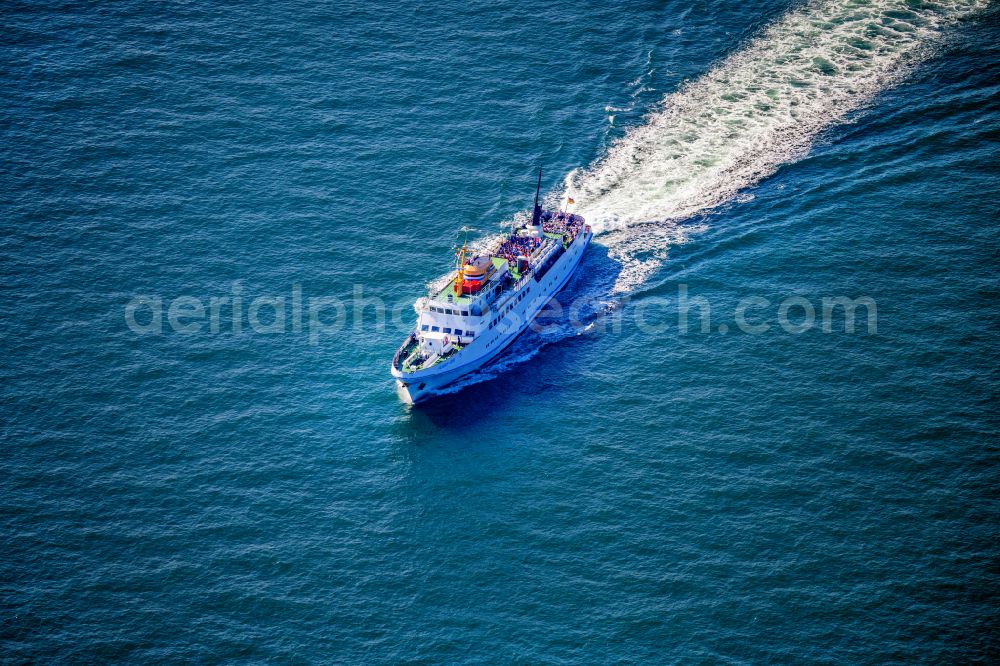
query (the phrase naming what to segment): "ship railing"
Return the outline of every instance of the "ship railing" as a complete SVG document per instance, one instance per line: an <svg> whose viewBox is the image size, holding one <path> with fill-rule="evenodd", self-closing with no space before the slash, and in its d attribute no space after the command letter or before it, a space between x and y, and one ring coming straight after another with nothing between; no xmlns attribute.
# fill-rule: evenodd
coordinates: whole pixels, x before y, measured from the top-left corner
<svg viewBox="0 0 1000 666"><path fill-rule="evenodd" d="M412 343L416 342L416 336L415 332L411 332L410 334L396 352L393 358L393 366L402 370L401 360L405 351Z"/></svg>

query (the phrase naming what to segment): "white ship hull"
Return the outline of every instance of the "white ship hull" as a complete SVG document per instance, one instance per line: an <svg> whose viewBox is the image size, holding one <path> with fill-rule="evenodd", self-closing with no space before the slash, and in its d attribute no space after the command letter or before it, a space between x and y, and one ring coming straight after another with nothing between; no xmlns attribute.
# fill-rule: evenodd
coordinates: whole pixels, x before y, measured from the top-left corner
<svg viewBox="0 0 1000 666"><path fill-rule="evenodd" d="M565 285L576 270L593 235L589 227L584 227L539 280L528 275L522 286L499 299L485 316L488 321L491 316L500 321L495 325L482 327L461 351L452 358L413 372L404 372L394 363L391 370L396 380L397 391L404 402L414 404L434 396L492 361L520 335L531 324L542 309Z"/></svg>

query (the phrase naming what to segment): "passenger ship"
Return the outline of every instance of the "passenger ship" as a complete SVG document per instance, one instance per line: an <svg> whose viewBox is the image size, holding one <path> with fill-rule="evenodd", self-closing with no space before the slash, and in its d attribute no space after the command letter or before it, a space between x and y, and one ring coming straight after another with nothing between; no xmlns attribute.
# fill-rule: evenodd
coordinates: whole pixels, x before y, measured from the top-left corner
<svg viewBox="0 0 1000 666"><path fill-rule="evenodd" d="M471 255L465 245L458 254L457 268L443 288L417 300L414 305L418 318L415 328L395 354L391 368L401 399L409 403L417 403L436 394L491 361L527 328L547 302L565 285L579 264L593 234L582 217L563 211L543 211L539 203L541 176L540 172L531 221L499 239L484 253Z"/></svg>

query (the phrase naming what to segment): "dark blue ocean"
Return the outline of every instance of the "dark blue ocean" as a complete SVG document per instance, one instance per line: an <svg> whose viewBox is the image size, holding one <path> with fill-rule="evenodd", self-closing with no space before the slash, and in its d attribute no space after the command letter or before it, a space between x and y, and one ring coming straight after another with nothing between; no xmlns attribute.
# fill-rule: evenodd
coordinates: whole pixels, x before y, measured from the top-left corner
<svg viewBox="0 0 1000 666"><path fill-rule="evenodd" d="M163 3L123 2L5 2L0 9L0 429L0 662L552 663L995 663L1000 657L1000 282L1000 5L972 0L847 0L843 2L712 2ZM411 304L453 266L455 245L490 240L530 207L538 167L549 205L570 205L594 226L595 240L547 327L524 334L500 360L450 393L415 408L399 402L389 362L415 318Z"/></svg>

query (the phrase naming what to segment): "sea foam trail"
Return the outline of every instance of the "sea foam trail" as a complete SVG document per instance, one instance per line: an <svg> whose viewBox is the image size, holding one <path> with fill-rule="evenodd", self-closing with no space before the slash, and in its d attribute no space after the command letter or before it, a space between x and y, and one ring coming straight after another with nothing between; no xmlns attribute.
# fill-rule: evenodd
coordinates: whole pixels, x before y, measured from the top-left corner
<svg viewBox="0 0 1000 666"><path fill-rule="evenodd" d="M641 125L630 130L589 168L575 170L566 177L566 195L574 197L577 211L585 216L622 269L613 291L626 292L643 282L665 259L667 249L699 229L675 223L731 199L741 190L774 173L781 164L803 157L818 134L898 81L930 52L950 24L986 5L985 0L900 1L858 0L846 2L815 2L785 15L744 47L698 78L666 97Z"/></svg>

